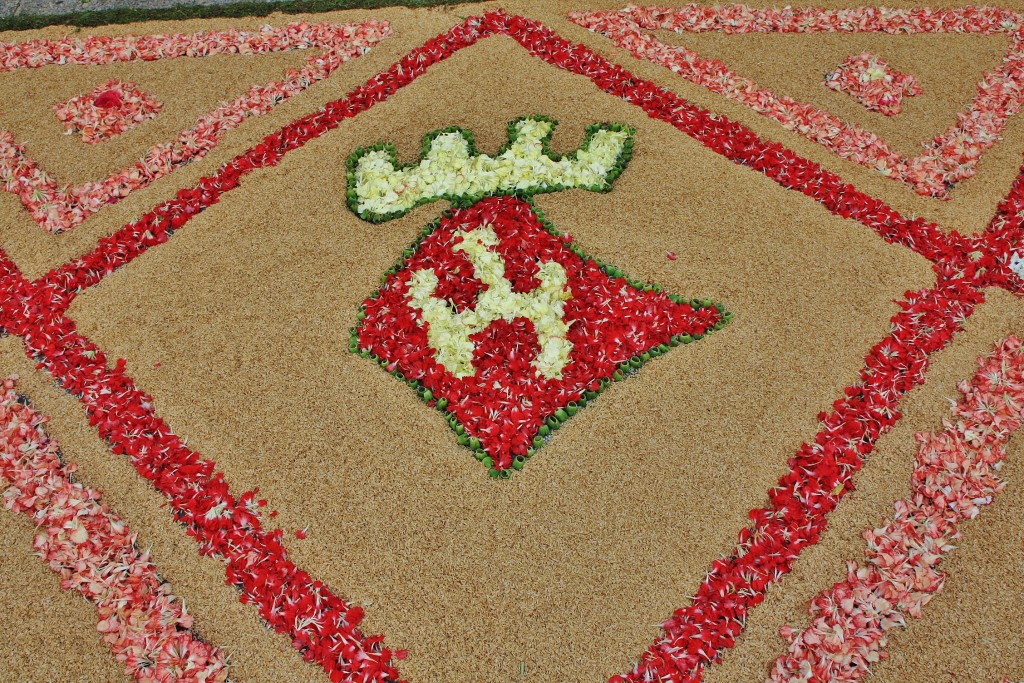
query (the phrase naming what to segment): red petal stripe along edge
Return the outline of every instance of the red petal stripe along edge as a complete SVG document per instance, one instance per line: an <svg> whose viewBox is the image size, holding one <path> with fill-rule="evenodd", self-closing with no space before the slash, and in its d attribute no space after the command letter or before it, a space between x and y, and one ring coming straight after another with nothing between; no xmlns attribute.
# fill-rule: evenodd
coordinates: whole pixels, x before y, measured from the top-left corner
<svg viewBox="0 0 1024 683"><path fill-rule="evenodd" d="M979 359L979 369L970 381L959 384L964 398L953 407L940 434L918 433L919 448L908 497L895 501L893 515L880 526L873 525L863 532L867 547L861 565L849 562L847 579L816 595L808 611L814 622L801 633L786 625L781 633L790 642L787 651L776 659L770 680L774 683L808 679L834 682L859 680L869 673L871 664L887 657L888 632L906 625L906 617L921 618L924 605L943 589L945 575L937 569L944 556L955 548L961 522L976 517L1005 486L997 473L1006 456L1006 445L1024 420L1024 348L1015 336L1002 340L988 357Z"/></svg>

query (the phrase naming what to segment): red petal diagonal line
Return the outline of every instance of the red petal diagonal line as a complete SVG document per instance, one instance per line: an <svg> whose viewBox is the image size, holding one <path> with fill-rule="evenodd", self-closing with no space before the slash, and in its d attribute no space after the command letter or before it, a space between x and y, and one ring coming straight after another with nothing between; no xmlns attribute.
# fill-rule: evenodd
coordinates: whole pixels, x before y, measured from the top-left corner
<svg viewBox="0 0 1024 683"><path fill-rule="evenodd" d="M770 680L774 683L809 680L834 681L858 680L868 674L871 664L887 656L888 631L905 624L905 617L921 618L923 606L943 588L944 574L936 568L960 536L958 523L975 518L1005 485L995 473L1005 459L1007 442L1024 420L1024 346L1013 336L998 344L990 356L979 360L980 368L970 382L960 383L963 399L954 406L941 434L917 434L921 445L917 454L910 495L894 504L894 515L879 528L868 528L863 535L867 543L864 563L849 563L847 579L816 595L809 610L814 622L800 634L785 626L782 634L790 640L788 651L777 658Z"/></svg>
<svg viewBox="0 0 1024 683"><path fill-rule="evenodd" d="M734 553L715 562L688 607L679 609L663 624L664 634L647 650L634 672L613 678L616 683L643 683L653 680L678 683L700 681L704 667L719 660L723 651L733 646L750 610L761 602L767 589L789 571L804 548L817 542L827 523L827 516L853 487L853 478L878 439L900 419L898 408L902 395L923 382L929 356L946 345L984 296L969 284L954 281L941 284L935 290L908 293L906 301L900 302L901 310L892 320L892 333L869 352L858 384L847 388L843 399L837 400L831 413L819 415L822 426L813 444L804 444L789 463L791 469L769 493L771 505L750 512L754 525L741 531Z"/></svg>
<svg viewBox="0 0 1024 683"><path fill-rule="evenodd" d="M511 17L495 13L492 20L533 54L568 71L591 78L598 87L641 108L651 117L671 124L719 154L759 171L786 188L797 190L819 202L834 214L853 219L874 230L887 241L901 244L934 261L950 257L954 252L939 226L921 219L908 220L881 201L863 194L814 162L800 157L777 143L766 142L745 126L697 107L671 92L650 82L639 79L620 66L612 64L582 45L572 43L558 36L538 22L519 16Z"/></svg>
<svg viewBox="0 0 1024 683"><path fill-rule="evenodd" d="M108 369L106 356L76 331L72 321L59 317L46 322L3 320L8 330L24 337L26 352L84 404L90 423L111 444L113 453L127 455L137 471L170 500L175 517L200 544L202 553L222 558L227 565L227 582L242 590L242 601L256 604L262 617L277 631L290 634L295 648L327 670L333 681L393 681L399 676L390 662L393 652L381 646L381 636L364 636L358 629L363 609L353 607L289 561L280 530L268 531L262 529L257 490L234 496L213 463L187 447L151 409L152 399L137 389L125 373L123 360Z"/></svg>
<svg viewBox="0 0 1024 683"><path fill-rule="evenodd" d="M981 284L999 286L1018 294L1024 294L1024 279L1010 269L1014 254L1019 258L1024 257L1024 168L1021 169L1008 194L999 204L996 213L985 232L980 235L961 238L962 244L958 250L965 256L959 260L957 270L948 270L960 277L977 278Z"/></svg>
<svg viewBox="0 0 1024 683"><path fill-rule="evenodd" d="M61 575L61 588L77 590L97 607L100 619L97 627L129 675L142 683L168 679L184 683L215 683L227 680L227 655L197 638L190 630L193 621L178 598L159 575L149 556L136 548L136 537L117 513L106 507L99 492L71 481L75 466L61 463L59 446L42 431L45 419L15 393L15 377L5 380L0 404L0 486L5 507L31 516L38 529L33 546L53 571Z"/></svg>

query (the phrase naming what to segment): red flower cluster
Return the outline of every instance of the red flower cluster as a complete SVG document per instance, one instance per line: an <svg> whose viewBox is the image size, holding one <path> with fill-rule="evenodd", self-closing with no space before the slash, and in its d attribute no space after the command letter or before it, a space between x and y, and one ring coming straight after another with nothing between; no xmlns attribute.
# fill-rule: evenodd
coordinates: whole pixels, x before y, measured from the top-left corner
<svg viewBox="0 0 1024 683"><path fill-rule="evenodd" d="M864 52L847 58L835 71L825 75L825 85L831 89L848 94L859 102L868 110L875 111L887 116L894 116L902 112L902 98L920 95L923 90L915 77L893 71L885 60L870 53Z"/></svg>
<svg viewBox="0 0 1024 683"><path fill-rule="evenodd" d="M120 81L115 79L98 86L88 93L70 99L53 108L58 119L65 124L66 134L80 133L83 142L93 144L105 141L130 130L147 121L155 118L162 109L162 104L153 97L142 91L133 83Z"/></svg>
<svg viewBox="0 0 1024 683"><path fill-rule="evenodd" d="M364 306L366 315L357 330L359 349L379 357L382 365L427 389L427 401L438 398L464 429L463 440L479 439L483 462L499 471L521 467L546 422L554 429L568 416L565 409L602 389L623 365L635 367L679 343L697 339L723 322L722 313L708 302L681 302L649 286L640 290L613 268L581 256L571 241L543 224L529 202L513 197L492 197L447 214L404 264ZM573 347L561 378L541 378L532 363L540 351L533 323L525 317L498 320L471 338L475 346L473 377L457 378L437 361L428 341L425 323L409 302L409 284L414 271L432 269L439 279L436 294L458 310L471 308L484 287L464 252L455 250L456 230L468 231L483 225L491 226L501 243L497 248L514 292L530 292L540 284L536 277L540 263L555 262L565 268L571 297L565 304L564 321L569 327L567 338Z"/></svg>
<svg viewBox="0 0 1024 683"><path fill-rule="evenodd" d="M115 90L106 90L94 98L93 104L97 107L106 109L120 106L123 102L122 96Z"/></svg>

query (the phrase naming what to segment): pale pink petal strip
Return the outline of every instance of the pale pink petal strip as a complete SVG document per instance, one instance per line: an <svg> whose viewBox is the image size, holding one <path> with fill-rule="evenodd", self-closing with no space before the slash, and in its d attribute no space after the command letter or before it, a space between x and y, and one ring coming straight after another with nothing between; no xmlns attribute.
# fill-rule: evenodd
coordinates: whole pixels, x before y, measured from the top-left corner
<svg viewBox="0 0 1024 683"><path fill-rule="evenodd" d="M623 10L569 14L571 21L605 35L637 57L666 66L683 78L744 105L845 158L913 186L919 194L945 199L954 185L975 175L981 154L997 142L1009 119L1024 109L1024 38L1019 34L1024 18L1009 10L987 7L934 10L923 8L902 9L869 7L829 10L814 8L757 9L738 4L708 7L689 5L680 8L630 7ZM978 84L977 93L965 111L960 112L954 125L925 145L921 154L908 158L891 149L884 140L868 130L807 103L761 88L753 81L736 74L720 61L708 59L683 46L667 45L645 31L669 30L679 33L716 31L728 34L759 33L877 32L892 33L966 33L988 35L1003 33L1011 36L1011 46L1000 67L986 74Z"/></svg>
<svg viewBox="0 0 1024 683"><path fill-rule="evenodd" d="M267 27L257 32L234 31L113 38L105 36L19 43L0 43L0 72L52 64L82 64L95 65L138 60L149 61L171 57L199 57L221 53L257 54L313 48L323 48L326 52L312 54L301 69L289 69L284 80L251 87L248 92L200 117L194 126L181 132L174 141L154 145L138 162L99 181L90 181L78 186L63 186L38 165L8 131L0 129L0 188L17 195L39 225L52 234L77 226L94 213L190 162L204 157L229 132L249 118L264 115L279 104L331 75L340 65L363 54L392 33L387 21L368 20L354 24L319 24L293 23L279 27Z"/></svg>
<svg viewBox="0 0 1024 683"><path fill-rule="evenodd" d="M921 434L910 496L894 503L894 515L881 527L863 533L868 545L862 564L850 563L847 579L815 597L809 610L814 623L800 634L786 625L781 634L791 642L788 651L776 660L770 682L848 681L864 678L872 664L887 656L885 651L890 630L904 625L906 616L920 618L923 606L943 587L945 576L936 567L959 536L958 523L975 517L1005 485L996 475L1002 464L1008 439L1024 420L1024 349L1020 340L1012 336L998 344L992 355L979 360L980 368L971 381L960 383L963 398L952 410L941 434Z"/></svg>
<svg viewBox="0 0 1024 683"><path fill-rule="evenodd" d="M31 516L38 528L33 546L54 572L60 574L62 589L75 589L96 605L99 617L97 629L133 678L140 682L177 681L184 683L221 682L227 679L227 657L223 651L200 640L190 630L193 619L156 570L147 553L136 549L136 535L130 532L124 521L101 501L101 493L70 480L76 466L61 463L58 444L47 437L42 426L48 420L18 398L13 377L4 381L0 412L0 489L5 507Z"/></svg>

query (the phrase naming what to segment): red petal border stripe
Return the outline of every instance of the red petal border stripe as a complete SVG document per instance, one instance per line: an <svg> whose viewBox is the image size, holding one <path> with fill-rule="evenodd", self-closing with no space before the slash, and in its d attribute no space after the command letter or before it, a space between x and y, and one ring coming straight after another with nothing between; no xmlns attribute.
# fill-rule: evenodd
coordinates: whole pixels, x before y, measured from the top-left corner
<svg viewBox="0 0 1024 683"><path fill-rule="evenodd" d="M688 606L678 610L663 624L664 634L648 649L634 671L611 679L616 683L630 683L699 681L704 667L719 660L724 650L733 647L751 609L763 601L766 590L789 572L802 550L818 541L827 524L827 516L853 487L853 479L880 436L890 430L901 416L898 410L902 395L923 382L929 356L945 346L983 298L981 292L961 283L946 283L933 290L907 294L907 300L899 303L902 310L892 318L893 332L869 352L859 384L847 388L831 413L819 415L822 426L813 444L804 444L789 462L790 469L769 493L771 505L750 512L754 525L743 530L732 554L715 562Z"/></svg>
<svg viewBox="0 0 1024 683"><path fill-rule="evenodd" d="M790 640L789 650L776 660L770 682L807 681L856 681L868 675L871 664L886 657L887 632L905 624L905 616L920 618L922 607L943 589L944 575L936 568L960 536L958 523L976 517L1005 486L995 473L1005 458L1007 442L1024 420L1024 345L1012 336L998 344L992 354L979 360L980 367L970 382L961 383L962 400L953 408L941 434L917 434L920 444L909 496L894 503L894 515L879 528L868 528L863 535L867 543L864 563L849 563L847 579L818 594L811 603L812 625L799 634L785 626L782 634Z"/></svg>

